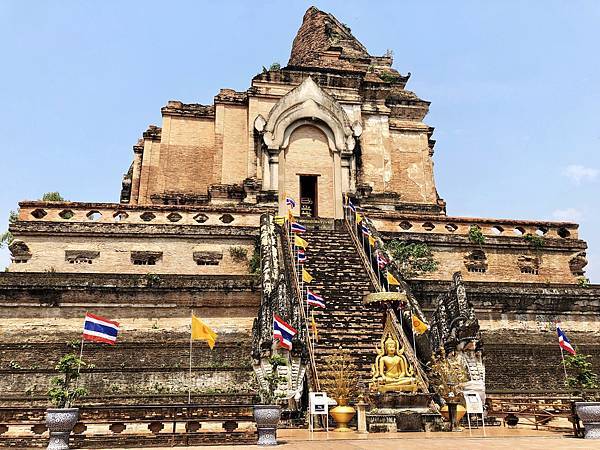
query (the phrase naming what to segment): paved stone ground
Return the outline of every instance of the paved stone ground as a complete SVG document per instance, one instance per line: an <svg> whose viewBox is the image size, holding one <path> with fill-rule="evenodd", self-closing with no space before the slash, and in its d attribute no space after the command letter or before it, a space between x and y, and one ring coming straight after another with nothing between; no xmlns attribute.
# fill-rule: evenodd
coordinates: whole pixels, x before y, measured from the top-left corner
<svg viewBox="0 0 600 450"><path fill-rule="evenodd" d="M539 431L528 429L511 429L496 427L486 429L485 437L482 430L465 431L452 433L417 433L369 434L325 432L316 432L311 435L305 430L281 430L278 434L280 444L277 448L288 450L295 449L340 450L402 450L406 449L415 450L437 449L452 450L484 449L497 450L519 450L523 449L532 450L581 450L600 449L600 441L577 439L566 433L545 431ZM232 450L257 449L258 446L230 446L212 447L202 446L186 448L191 450L195 449ZM152 450L169 450L173 448L155 448Z"/></svg>

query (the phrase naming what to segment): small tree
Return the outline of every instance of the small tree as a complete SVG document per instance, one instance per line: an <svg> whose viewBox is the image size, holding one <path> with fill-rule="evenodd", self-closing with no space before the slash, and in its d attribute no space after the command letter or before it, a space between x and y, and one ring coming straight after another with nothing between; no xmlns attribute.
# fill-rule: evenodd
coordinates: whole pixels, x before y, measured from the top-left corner
<svg viewBox="0 0 600 450"><path fill-rule="evenodd" d="M485 242L485 237L481 229L478 225L472 225L469 229L468 235L469 241L480 246Z"/></svg>
<svg viewBox="0 0 600 450"><path fill-rule="evenodd" d="M579 353L575 355L569 355L564 359L565 366L571 373L566 380L566 385L570 388L574 389L585 400L595 397L588 395L585 391L600 388L597 374L593 372L592 365L590 361L591 355L588 355Z"/></svg>
<svg viewBox="0 0 600 450"><path fill-rule="evenodd" d="M394 239L387 244L386 248L393 257L399 271L404 278L412 278L428 272L434 272L437 268L437 261L434 260L432 251L427 244L421 243L408 243Z"/></svg>
<svg viewBox="0 0 600 450"><path fill-rule="evenodd" d="M282 356L274 353L269 360L271 368L271 373L264 378L267 383L267 388L261 387L259 393L261 403L265 405L273 405L277 403L277 400L283 397L282 395L277 393L278 387L280 383L286 380L286 378L278 374L278 366L287 366L287 360Z"/></svg>
<svg viewBox="0 0 600 450"><path fill-rule="evenodd" d="M7 231L1 234L0 235L0 249L4 246L9 246L12 242L14 239L14 237L11 232L7 230ZM8 219L9 225L12 224L16 223L18 219L18 212L12 210L9 212L9 216Z"/></svg>
<svg viewBox="0 0 600 450"><path fill-rule="evenodd" d="M59 192L48 192L44 194L43 195L41 199L43 201L49 201L64 202L65 200L61 195Z"/></svg>
<svg viewBox="0 0 600 450"><path fill-rule="evenodd" d="M56 370L63 374L62 376L56 376L51 379L51 386L47 393L54 405L58 408L70 408L74 401L87 395L87 390L81 387L73 386L73 382L79 378L79 373L80 367L91 367L85 363L74 353L70 353L61 358L55 367Z"/></svg>

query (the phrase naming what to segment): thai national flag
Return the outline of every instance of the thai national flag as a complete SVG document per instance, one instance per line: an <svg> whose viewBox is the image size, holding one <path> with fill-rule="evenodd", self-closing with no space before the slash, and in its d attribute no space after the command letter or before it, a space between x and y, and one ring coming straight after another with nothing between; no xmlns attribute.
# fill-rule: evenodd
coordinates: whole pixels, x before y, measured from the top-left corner
<svg viewBox="0 0 600 450"><path fill-rule="evenodd" d="M572 346L570 342L564 332L557 326L558 342L560 347L564 350L568 352L573 355L577 354L575 350Z"/></svg>
<svg viewBox="0 0 600 450"><path fill-rule="evenodd" d="M378 267L381 269L385 268L385 267L388 263L388 262L383 255L379 252L377 252L377 256L376 256Z"/></svg>
<svg viewBox="0 0 600 450"><path fill-rule="evenodd" d="M103 318L90 313L86 313L84 323L84 328L82 336L84 340L99 342L114 345L116 342L117 336L119 329L119 323L114 321Z"/></svg>
<svg viewBox="0 0 600 450"><path fill-rule="evenodd" d="M273 319L273 339L279 341L281 347L291 350L292 348L292 340L293 336L297 334L297 330L287 323L276 314L274 314Z"/></svg>
<svg viewBox="0 0 600 450"><path fill-rule="evenodd" d="M370 236L371 234L368 228L365 224L363 220L361 223L361 230L363 235Z"/></svg>
<svg viewBox="0 0 600 450"><path fill-rule="evenodd" d="M292 222L291 225L291 231L295 233L302 233L306 232L306 227L305 227L300 224L296 222Z"/></svg>
<svg viewBox="0 0 600 450"><path fill-rule="evenodd" d="M303 263L306 262L307 258L304 249L298 248L297 252L298 260L299 263Z"/></svg>
<svg viewBox="0 0 600 450"><path fill-rule="evenodd" d="M354 212L356 212L356 208L355 206L349 198L348 200L347 207Z"/></svg>
<svg viewBox="0 0 600 450"><path fill-rule="evenodd" d="M309 306L313 306L317 307L324 308L326 307L324 301L324 299L320 296L312 292L308 289L307 290L307 303Z"/></svg>
<svg viewBox="0 0 600 450"><path fill-rule="evenodd" d="M296 204L294 200L290 197L286 197L286 205L292 209L296 207Z"/></svg>

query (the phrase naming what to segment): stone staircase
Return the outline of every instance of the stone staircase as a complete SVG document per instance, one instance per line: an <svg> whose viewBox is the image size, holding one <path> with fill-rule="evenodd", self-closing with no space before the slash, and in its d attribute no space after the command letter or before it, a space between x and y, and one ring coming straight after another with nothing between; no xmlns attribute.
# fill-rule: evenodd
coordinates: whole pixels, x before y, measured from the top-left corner
<svg viewBox="0 0 600 450"><path fill-rule="evenodd" d="M322 223L322 218L318 224L302 221L307 227L307 231L302 237L310 243L307 249L307 261L303 267L315 278L308 287L323 297L327 306L327 309L312 308L318 329L319 339L315 344L315 356L317 372L321 374L325 367L324 358L340 347L350 350L359 371L360 381L367 383L371 374L371 365L376 357L375 346L379 342L383 328L382 322L384 315L378 308L363 306L362 301L364 295L375 290L366 272L356 248L348 231L340 222L328 224Z"/></svg>

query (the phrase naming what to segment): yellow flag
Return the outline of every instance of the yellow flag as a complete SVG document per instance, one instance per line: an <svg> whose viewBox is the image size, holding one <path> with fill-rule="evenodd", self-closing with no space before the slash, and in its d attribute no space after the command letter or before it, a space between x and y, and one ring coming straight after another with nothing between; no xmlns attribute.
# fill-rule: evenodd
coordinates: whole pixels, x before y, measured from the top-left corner
<svg viewBox="0 0 600 450"><path fill-rule="evenodd" d="M297 247L301 247L305 249L308 247L308 242L298 236L294 236L294 243Z"/></svg>
<svg viewBox="0 0 600 450"><path fill-rule="evenodd" d="M286 214L286 220L290 221L288 222L293 222L294 220L294 218L293 213L291 209L288 209L287 213Z"/></svg>
<svg viewBox="0 0 600 450"><path fill-rule="evenodd" d="M369 235L368 237L369 243L373 248L375 245L375 238L373 236Z"/></svg>
<svg viewBox="0 0 600 450"><path fill-rule="evenodd" d="M360 213L356 212L356 216L355 217L356 223L360 223L363 219L362 215Z"/></svg>
<svg viewBox="0 0 600 450"><path fill-rule="evenodd" d="M206 340L211 350L213 349L217 336L217 334L209 327L198 318L192 314L191 333L191 340Z"/></svg>
<svg viewBox="0 0 600 450"><path fill-rule="evenodd" d="M386 277L388 284L392 285L396 285L399 286L400 284L398 280L389 272L387 272L386 275Z"/></svg>
<svg viewBox="0 0 600 450"><path fill-rule="evenodd" d="M284 216L275 216L274 218L274 222L279 225L283 225L286 219L286 217Z"/></svg>
<svg viewBox="0 0 600 450"><path fill-rule="evenodd" d="M416 316L413 313L412 317L412 321L413 329L415 330L416 334L420 335L424 333L428 330L428 326Z"/></svg>
<svg viewBox="0 0 600 450"><path fill-rule="evenodd" d="M313 279L313 277L304 269L302 269L302 280L306 283L310 283Z"/></svg>
<svg viewBox="0 0 600 450"><path fill-rule="evenodd" d="M311 327L315 341L319 342L318 341L318 333L316 321L315 322L314 316L312 316L311 323Z"/></svg>

